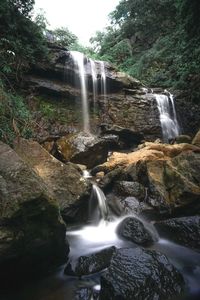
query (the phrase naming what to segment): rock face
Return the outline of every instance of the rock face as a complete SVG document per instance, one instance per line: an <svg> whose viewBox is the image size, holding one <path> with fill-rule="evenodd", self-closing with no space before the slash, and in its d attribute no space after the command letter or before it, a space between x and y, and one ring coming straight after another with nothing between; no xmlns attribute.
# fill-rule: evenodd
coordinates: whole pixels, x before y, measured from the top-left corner
<svg viewBox="0 0 200 300"><path fill-rule="evenodd" d="M171 265L165 255L154 251L144 250L140 248L130 249L118 249L112 258L111 263L107 271L101 276L101 283L100 300L111 300L118 299L122 300L143 299L151 300L152 299L173 299L182 293L184 283L183 279L179 272Z"/></svg>
<svg viewBox="0 0 200 300"><path fill-rule="evenodd" d="M118 230L118 234L126 239L131 241L139 245L147 246L148 245L152 244L154 240L153 236L150 233L145 227L143 223L139 220L138 219L129 217L130 218L127 218L119 225Z"/></svg>
<svg viewBox="0 0 200 300"><path fill-rule="evenodd" d="M108 144L110 143L103 139L98 138L93 135L81 132L77 134L70 135L63 137L56 141L58 151L65 161L70 161L78 164L82 164L86 165L90 169L96 165L106 161L108 154Z"/></svg>
<svg viewBox="0 0 200 300"><path fill-rule="evenodd" d="M102 250L99 252L85 256L81 256L78 260L77 265L76 263L74 274L78 276L89 275L100 271L108 267L110 263L111 258L114 253L116 249L115 247L111 247Z"/></svg>
<svg viewBox="0 0 200 300"><path fill-rule="evenodd" d="M146 94L145 90L141 82L124 73L118 71L110 64L104 62L106 79L107 92L107 96L101 95L101 65L99 61L95 61L97 80L97 110L95 115L90 109L90 119L92 126L92 131L102 123L106 123L109 125L117 125L141 135L144 135L145 139L153 140L157 137L161 137L161 130L158 111L155 98L152 94ZM81 90L75 86L76 79L78 75L78 69L74 66L70 52L65 49L51 45L50 51L47 60L42 62L38 62L33 66L31 71L24 78L26 88L30 88L36 95L42 95L43 98L47 96L47 100L50 95L56 98L57 102L61 99L69 104L69 112L72 106L77 113L72 116L70 115L71 124L80 129L82 125L81 118ZM84 63L85 69L85 73L88 89L88 100L91 108L93 105L93 89L91 67L90 60L85 57Z"/></svg>
<svg viewBox="0 0 200 300"><path fill-rule="evenodd" d="M146 140L154 140L155 138L162 137L162 134L160 124L159 115L154 95L150 94L144 95L128 95L124 93L119 93L117 94L112 94L107 96L107 102L103 98L99 98L100 105L102 112L101 118L103 123L120 126L141 134L145 137Z"/></svg>
<svg viewBox="0 0 200 300"><path fill-rule="evenodd" d="M156 221L155 226L158 231L162 237L169 239L184 246L191 248L200 250L200 216L194 216L190 217L187 217L175 218L163 221L157 222Z"/></svg>
<svg viewBox="0 0 200 300"><path fill-rule="evenodd" d="M56 262L61 261L65 258L69 251L65 243L65 226L60 217L57 203L55 199L49 195L46 187L40 178L9 146L0 142L0 275L1 281L11 277L14 271L18 272L33 273L35 269L40 270Z"/></svg>
<svg viewBox="0 0 200 300"><path fill-rule="evenodd" d="M30 140L20 139L18 143L15 144L15 149L18 154L30 167L34 169L48 188L49 192L59 205L62 216L66 223L67 223L77 218L79 221L83 219L84 215L83 212L87 206L87 199L89 196L91 187L90 183L83 178L79 172L76 166L70 163L64 164L59 161L52 156L42 147L36 142Z"/></svg>

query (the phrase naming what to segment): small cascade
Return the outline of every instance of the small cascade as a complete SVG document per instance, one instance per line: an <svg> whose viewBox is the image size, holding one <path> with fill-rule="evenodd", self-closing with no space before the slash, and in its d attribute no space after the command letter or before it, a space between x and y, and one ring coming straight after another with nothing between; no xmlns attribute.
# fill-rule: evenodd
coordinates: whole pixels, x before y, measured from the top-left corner
<svg viewBox="0 0 200 300"><path fill-rule="evenodd" d="M155 97L157 102L157 106L159 111L163 137L164 141L167 142L171 139L173 139L177 136L179 135L179 128L176 115L174 102L173 99L173 95L169 96L169 97L163 94L155 94Z"/></svg>
<svg viewBox="0 0 200 300"><path fill-rule="evenodd" d="M91 59L89 59L91 67L92 80L93 90L93 96L94 112L96 108L97 94L97 72L95 62Z"/></svg>
<svg viewBox="0 0 200 300"><path fill-rule="evenodd" d="M107 220L108 216L108 208L107 206L105 194L103 192L96 184L93 184L93 196L97 199L98 203L98 207L100 212L100 215L103 220Z"/></svg>
<svg viewBox="0 0 200 300"><path fill-rule="evenodd" d="M107 91L106 78L105 67L105 63L102 61L100 61L101 75L101 94L105 95L104 96L104 101L106 98Z"/></svg>
<svg viewBox="0 0 200 300"><path fill-rule="evenodd" d="M174 102L174 98L172 94L170 93L169 92L169 96L172 106L173 119L177 129L178 133L179 135L180 133L180 128L178 123L176 111Z"/></svg>
<svg viewBox="0 0 200 300"><path fill-rule="evenodd" d="M71 51L70 53L73 60L74 64L78 69L79 78L80 82L81 90L82 106L83 116L83 130L86 132L90 132L89 112L89 108L88 101L86 83L85 77L84 60L84 54L81 53L76 51Z"/></svg>

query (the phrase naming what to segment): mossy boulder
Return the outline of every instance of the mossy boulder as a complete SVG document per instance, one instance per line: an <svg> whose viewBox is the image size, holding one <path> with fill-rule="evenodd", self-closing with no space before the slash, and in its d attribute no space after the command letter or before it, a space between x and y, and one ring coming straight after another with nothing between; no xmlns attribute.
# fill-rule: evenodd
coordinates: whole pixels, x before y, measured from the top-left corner
<svg viewBox="0 0 200 300"><path fill-rule="evenodd" d="M58 206L56 201L48 192L46 186L37 174L6 144L0 142L0 277L2 280L13 276L13 271L28 273L32 273L36 270L43 270L49 266L62 261L66 258L69 250L65 240L65 226L60 215Z"/></svg>

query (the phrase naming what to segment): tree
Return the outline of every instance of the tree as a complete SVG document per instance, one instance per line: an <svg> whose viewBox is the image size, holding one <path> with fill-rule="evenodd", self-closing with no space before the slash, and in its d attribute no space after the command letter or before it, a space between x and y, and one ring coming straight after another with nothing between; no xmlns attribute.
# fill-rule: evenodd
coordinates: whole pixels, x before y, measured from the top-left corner
<svg viewBox="0 0 200 300"><path fill-rule="evenodd" d="M68 47L77 42L78 40L77 36L72 33L67 27L62 27L60 28L56 28L56 29L52 31L52 33L54 36L56 41L61 45L65 47Z"/></svg>
<svg viewBox="0 0 200 300"><path fill-rule="evenodd" d="M1 46L0 55L0 63L1 75L7 75L9 74L17 79L19 79L21 73L23 69L40 57L46 54L47 50L46 46L46 42L44 37L42 28L35 23L31 19L31 14L33 9L34 1L32 0L1 0L0 9L0 48Z"/></svg>

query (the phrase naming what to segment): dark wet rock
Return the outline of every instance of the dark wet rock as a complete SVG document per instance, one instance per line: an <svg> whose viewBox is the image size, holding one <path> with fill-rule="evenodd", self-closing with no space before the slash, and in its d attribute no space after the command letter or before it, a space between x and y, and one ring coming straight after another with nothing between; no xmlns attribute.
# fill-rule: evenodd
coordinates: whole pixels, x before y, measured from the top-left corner
<svg viewBox="0 0 200 300"><path fill-rule="evenodd" d="M145 190L144 186L137 182L127 181L116 181L113 188L113 192L120 196L133 197L135 197L140 200L144 200L145 198Z"/></svg>
<svg viewBox="0 0 200 300"><path fill-rule="evenodd" d="M108 269L101 277L101 283L100 300L113 300L118 299L122 300L145 299L150 300L154 299L161 300L165 299L167 300L177 298L183 291L184 282L182 276L168 260L164 254L150 250L146 250L139 248L127 248L123 249L118 249L112 258L111 263Z"/></svg>
<svg viewBox="0 0 200 300"><path fill-rule="evenodd" d="M171 159L171 162L159 160L146 163L147 168L147 172L149 184L148 195L148 202L154 207L161 211L168 210L173 211L179 209L192 203L198 201L200 194L200 154L191 152L183 152ZM194 211L196 209L194 204Z"/></svg>
<svg viewBox="0 0 200 300"><path fill-rule="evenodd" d="M196 134L193 140L192 139L192 144L196 146L200 147L200 129Z"/></svg>
<svg viewBox="0 0 200 300"><path fill-rule="evenodd" d="M131 217L127 217L129 218L124 219L119 225L117 230L119 235L126 239L131 241L139 245L147 246L148 245L152 244L154 240L154 238L150 232L139 219Z"/></svg>
<svg viewBox="0 0 200 300"><path fill-rule="evenodd" d="M92 289L90 288L80 288L76 291L75 300L90 300L92 296L93 292L92 294Z"/></svg>
<svg viewBox="0 0 200 300"><path fill-rule="evenodd" d="M59 206L63 218L67 223L76 220L81 221L86 217L83 212L85 211L88 204L87 200L89 197L91 189L91 184L83 178L78 170L76 165L70 163L64 164L52 156L42 147L36 142L30 140L20 139L18 143L15 144L15 149L18 154L40 177L42 181L47 185L48 191L57 202Z"/></svg>
<svg viewBox="0 0 200 300"><path fill-rule="evenodd" d="M106 174L102 179L99 184L99 186L103 189L105 189L111 186L115 181L115 180L119 179L122 174L123 176L123 172L122 168L116 168L116 169ZM98 166L92 170L92 174L95 175L97 170L98 170Z"/></svg>
<svg viewBox="0 0 200 300"><path fill-rule="evenodd" d="M175 138L175 142L179 144L182 143L191 143L192 142L192 138L188 135L180 135Z"/></svg>
<svg viewBox="0 0 200 300"><path fill-rule="evenodd" d="M193 89L194 90L180 91L176 91L174 92L175 98L174 97L175 102L177 115L179 123L181 126L182 131L185 134L192 136L199 130L200 126L200 117L199 119L200 111L200 106L197 100L195 104L195 102L191 100L191 96L194 95L193 91L195 90ZM198 85L199 87L199 82Z"/></svg>
<svg viewBox="0 0 200 300"><path fill-rule="evenodd" d="M96 291L94 288L90 287L83 287L81 288L80 288L76 291L75 300L89 300L93 299L94 300L98 300L99 298L98 299L99 293L99 291Z"/></svg>
<svg viewBox="0 0 200 300"><path fill-rule="evenodd" d="M174 218L158 222L155 223L155 226L159 233L161 237L163 237L171 240L184 246L191 248L200 250L200 216L188 216L190 217L186 217Z"/></svg>
<svg viewBox="0 0 200 300"><path fill-rule="evenodd" d="M75 100L75 97L79 96L80 98L80 91L71 86L65 82L59 81L55 79L53 80L36 76L26 76L24 80L25 84L30 88L36 92L40 94L51 95L51 96L60 97L65 97L71 100Z"/></svg>
<svg viewBox="0 0 200 300"><path fill-rule="evenodd" d="M104 249L99 252L85 256L83 256L79 257L78 261L75 267L75 274L78 276L80 276L92 274L100 271L108 267L112 256L116 250L116 249L114 246L109 248Z"/></svg>
<svg viewBox="0 0 200 300"><path fill-rule="evenodd" d="M99 97L99 102L102 113L101 117L102 119L102 123L106 125L107 128L114 128L121 128L121 133L118 129L118 132L114 129L113 134L120 134L121 138L130 145L137 145L141 139L141 136L144 136L145 140L154 140L159 137L162 137L162 133L160 124L159 115L155 98L152 94L132 96L134 95L126 95L119 93L115 94L108 95L106 101L105 101L103 97ZM128 134L132 135L133 141L129 138Z"/></svg>
<svg viewBox="0 0 200 300"><path fill-rule="evenodd" d="M7 145L0 142L0 277L1 281L9 279L17 273L33 274L36 270L41 272L53 265L66 259L69 250L65 240L65 226L60 216L57 202L55 198L49 193L47 188L42 179L18 156L16 152Z"/></svg>
<svg viewBox="0 0 200 300"><path fill-rule="evenodd" d="M111 193L106 196L108 205L112 212L119 216L132 213L138 214L140 211L140 203L135 197L131 197L121 198L115 194Z"/></svg>
<svg viewBox="0 0 200 300"><path fill-rule="evenodd" d="M127 128L124 128L120 126L114 125L105 124L101 124L100 126L101 130L101 133L103 136L108 134L111 135L118 136L118 148L126 148L135 146L136 147L144 138L144 137L141 133L137 132L135 132Z"/></svg>
<svg viewBox="0 0 200 300"><path fill-rule="evenodd" d="M76 134L69 135L61 138L56 141L57 147L59 152L63 158L63 160L86 165L89 169L94 167L94 166L106 161L108 154L108 145L107 141L99 138L93 135L81 132Z"/></svg>

